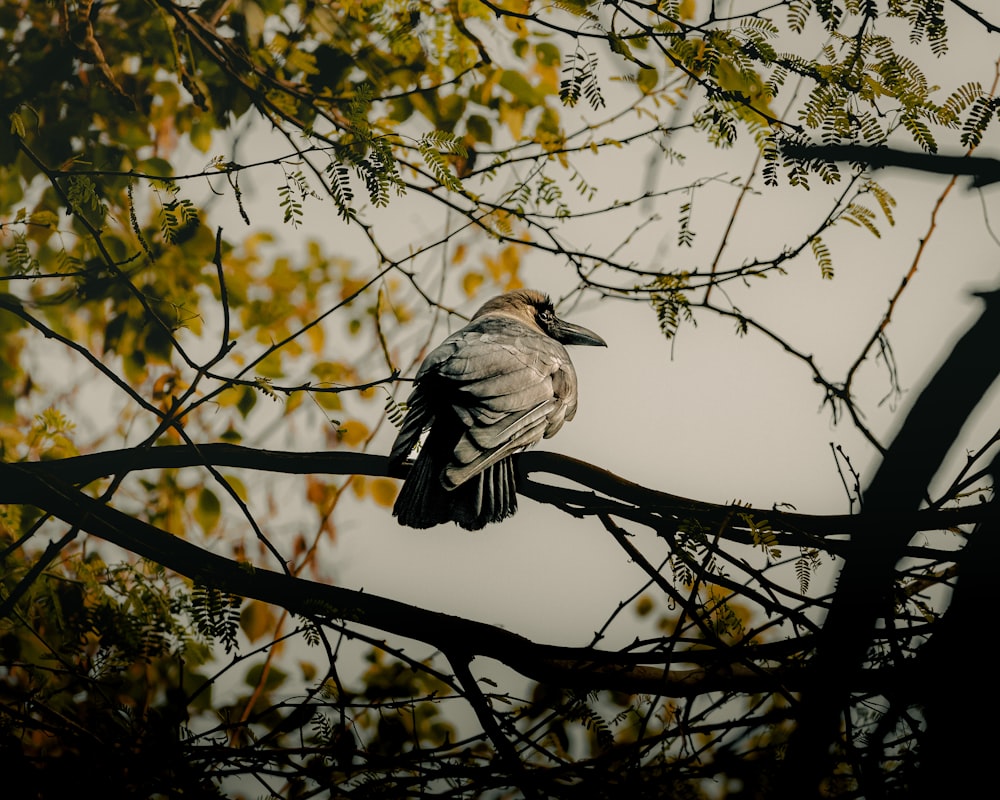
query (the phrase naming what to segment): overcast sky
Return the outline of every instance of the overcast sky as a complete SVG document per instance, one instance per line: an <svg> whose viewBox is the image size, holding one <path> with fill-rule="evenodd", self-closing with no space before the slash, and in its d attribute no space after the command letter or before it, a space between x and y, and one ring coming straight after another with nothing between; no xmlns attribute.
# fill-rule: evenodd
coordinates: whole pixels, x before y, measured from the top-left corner
<svg viewBox="0 0 1000 800"><path fill-rule="evenodd" d="M601 333L609 348L575 348L571 353L580 378L580 408L576 419L541 447L588 461L649 487L710 502L744 501L763 508L786 502L807 513L841 513L851 510L830 448L841 444L864 479L871 477L878 455L847 421L835 426L806 367L759 334L735 337L732 322L700 315L698 328L684 327L673 345L659 334L653 312L646 307L609 301L585 302L568 317ZM380 510L361 509L354 524L342 522L336 574L346 584L438 609L500 623L543 640L583 644L629 590L644 579L596 521L579 522L555 510L524 499L517 517L473 535L448 525L424 533L401 529ZM875 175L897 200L895 227L880 222L881 240L843 222L825 238L834 255L836 279L825 282L810 255L794 264L788 275L729 292L734 303L814 358L828 379L840 380L874 330L928 231L933 208L949 179L892 170ZM857 396L873 432L886 445L923 384L982 308L969 292L1000 286L1000 249L989 224L1000 226L1000 189L970 190L963 179L939 209L936 228L888 329L904 394L878 405L890 387L884 368L870 360L862 369ZM830 193L820 186L809 193L794 189L770 190L748 203L731 235L725 265L772 253L824 215ZM665 268L707 266L736 197L735 188L719 185L695 195L693 219L696 248L676 247L676 200L655 208L663 219L645 228L630 250L637 263ZM935 65L925 56L921 63L947 91L970 78L990 86L999 50L978 28L953 27L951 55ZM623 199L641 190L649 165L645 153L624 152L588 165L588 178L602 186L600 200ZM676 147L690 155L684 171L691 177L710 174L745 177L753 158L745 147L725 155L698 145L693 134L677 139ZM534 254L524 275L528 284L558 296L573 286L575 277L561 264ZM954 464L997 428L1000 401L996 386L953 453ZM581 248L616 244L639 218L622 214L617 225L577 225L572 243ZM679 184L676 165L657 170L657 189ZM976 155L1000 156L995 126ZM651 533L639 530L636 543L662 553ZM387 428L373 449L387 451L393 432Z"/></svg>
<svg viewBox="0 0 1000 800"><path fill-rule="evenodd" d="M572 349L580 383L579 414L543 448L588 461L648 487L709 502L743 501L764 508L786 502L807 513L841 513L851 510L830 448L841 444L864 479L872 476L877 454L847 421L835 426L808 369L759 333L737 338L731 322L699 314L697 327L684 326L674 343L663 339L651 308L640 304L586 299L564 315L602 334L610 347ZM450 525L423 532L400 528L385 509L354 503L338 511L338 541L324 553L328 573L342 585L505 626L540 640L583 645L623 598L645 580L596 521L579 521L523 498L517 517L473 534ZM825 282L810 254L790 265L789 275L726 290L730 301L814 358L828 379L839 381L877 324L928 231L932 210L948 179L886 170L875 176L897 200L894 228L880 220L881 240L844 222L824 237L833 253L836 279ZM878 405L890 386L884 368L870 360L862 369L856 396L874 433L887 445L911 400L981 308L970 291L1000 287L1000 249L989 224L1000 227L1000 188L970 191L962 181L938 212L937 225L889 329L903 395ZM714 255L738 191L722 180L696 192L693 207L694 248L676 246L679 195L606 218L568 225L562 237L579 250L609 251L656 213L622 252L649 269L706 268ZM745 179L754 158L748 139L728 154L701 144L697 134L685 133L670 144L689 156L684 167L664 163L651 170L650 149L603 150L597 158L576 160L603 204L635 197L650 186L660 191L706 175ZM724 267L779 252L783 244L797 241L827 212L832 192L828 188L764 190L758 177L753 186L764 193L748 199L729 238ZM968 80L992 83L998 43L973 25L954 25L950 55L936 64L925 52L919 61L947 91ZM438 209L411 197L366 213L381 237L393 231L393 256L455 224ZM309 236L321 239L331 253L374 264L359 228L335 219L331 204L310 203L303 229L279 228L279 247L294 253ZM215 198L211 224L222 224L230 238L277 225L274 188L281 176L276 172L240 178L254 228L246 229L227 199ZM522 275L528 285L560 297L575 286L575 275L559 260L536 253L527 256ZM278 447L290 425L305 450L322 440L325 421L318 412L288 421L275 414L255 446ZM1000 401L996 386L953 454L959 458L998 427ZM225 157L269 157L288 150L260 129ZM403 353L420 343L430 321L421 321L393 345ZM637 529L636 544L652 554L664 552L651 533ZM387 454L395 430L385 424L371 450ZM977 155L1000 156L995 123ZM96 420L106 413L102 398L88 408ZM436 256L411 266L434 270ZM469 247L490 248L490 244L468 236ZM298 478L274 477L294 490ZM438 341L450 331L443 323L434 332ZM462 307L470 315L485 297ZM78 421L87 426L88 409L81 407Z"/></svg>

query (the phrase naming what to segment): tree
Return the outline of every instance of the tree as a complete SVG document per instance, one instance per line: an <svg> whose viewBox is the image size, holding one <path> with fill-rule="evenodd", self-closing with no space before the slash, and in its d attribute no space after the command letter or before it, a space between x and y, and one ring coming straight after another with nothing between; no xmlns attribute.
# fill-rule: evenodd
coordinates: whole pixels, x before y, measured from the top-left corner
<svg viewBox="0 0 1000 800"><path fill-rule="evenodd" d="M995 432L980 439L956 469L945 456L997 375L995 293L928 383L889 442L872 423L865 364L879 358L894 402L903 393L889 335L955 180L946 184L899 286L840 378L768 320L761 278L784 280L808 270L833 280L846 233L881 236L898 221L896 199L875 167L900 163L993 177L980 163L893 158L896 148L969 153L988 139L1000 102L967 60L940 90L934 71L949 60L954 25L988 39L998 24L958 0L790 0L784 3L659 2L350 2L6 3L1 8L3 114L10 128L0 141L0 228L4 249L0 311L0 531L3 559L0 743L9 784L49 798L95 779L113 796L788 796L891 796L943 790L955 761L984 757L985 742L952 736L979 720L988 662L975 658L961 687L934 680L982 633L997 521ZM539 263L559 266L564 305L601 297L605 309L646 308L671 345L718 319L770 343L807 370L831 418L858 433L881 461L869 472L834 448L852 514L826 515L678 497L564 456L532 451L519 458L520 493L604 530L643 577L588 643L542 642L450 609L445 613L333 583L329 563L347 507L364 500L386 527L395 489L374 446L402 414L399 398L422 353L481 295L518 286ZM750 257L736 242L735 224L792 190L810 213L767 224ZM670 268L656 253L666 227L674 250L696 267ZM944 489L931 489L942 463L950 471ZM628 640L610 633L628 617Z"/></svg>

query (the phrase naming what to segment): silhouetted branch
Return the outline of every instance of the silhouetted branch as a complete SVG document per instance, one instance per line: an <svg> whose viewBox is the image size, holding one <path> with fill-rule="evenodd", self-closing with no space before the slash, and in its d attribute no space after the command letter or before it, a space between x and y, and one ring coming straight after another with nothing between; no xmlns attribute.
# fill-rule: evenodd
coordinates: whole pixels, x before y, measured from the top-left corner
<svg viewBox="0 0 1000 800"><path fill-rule="evenodd" d="M974 156L952 156L916 151L906 151L883 147L875 147L860 145L810 145L784 144L781 152L788 157L816 161L845 161L866 165L873 169L896 167L951 176L964 175L973 176L972 186L981 187L1000 181L1000 159Z"/></svg>
<svg viewBox="0 0 1000 800"><path fill-rule="evenodd" d="M74 526L201 583L238 595L260 600L313 619L341 619L433 645L447 652L460 643L462 652L496 659L534 680L587 689L606 688L681 697L708 691L769 691L777 684L793 691L803 688L801 668L764 667L750 661L768 662L770 650L745 644L729 657L719 649L614 652L587 647L563 647L536 643L510 631L365 593L296 578L227 559L112 508L69 485L68 481L88 482L105 473L167 467L201 466L208 457L216 466L237 466L293 473L345 471L385 475L384 457L352 453L279 453L220 444L105 453L51 462L0 464L0 503L31 504ZM730 510L655 492L578 461L536 452L524 457L530 470L548 469L635 500L647 499L661 514L664 509L710 515ZM915 524L938 526L941 515L968 520L979 517L974 508L945 512L910 514L904 519ZM693 670L663 670L672 660L703 665ZM822 527L824 517L786 515ZM877 686L880 677L874 673L866 678ZM862 517L846 517L841 522L859 521ZM803 638L796 647L809 646Z"/></svg>
<svg viewBox="0 0 1000 800"><path fill-rule="evenodd" d="M707 653L619 653L593 648L574 648L535 643L518 634L493 626L427 610L364 592L309 581L231 560L210 552L93 499L56 478L22 464L0 464L0 502L15 501L45 509L55 517L191 579L229 593L266 602L313 619L328 618L349 621L433 645L447 652L459 646L463 653L494 658L536 680L584 688L614 688L622 691L685 695L732 688L733 682L766 689L761 674L735 665L721 666L719 653L709 658ZM669 663L671 658L688 663L704 662L713 666L693 670L665 671L656 665ZM745 647L740 654L744 660L753 652ZM794 671L787 676L794 684Z"/></svg>
<svg viewBox="0 0 1000 800"><path fill-rule="evenodd" d="M887 525L878 537L864 541L864 557L847 560L811 668L825 689L804 695L799 726L791 740L781 797L815 797L822 777L828 774L830 748L859 672L864 669L879 619L890 628L894 615L894 569L914 531L905 524ZM1000 291L981 294L987 304L979 318L955 345L950 355L918 397L865 492L865 508L878 513L918 507L925 496L926 489L969 416L1000 373ZM1000 509L995 502L981 507L994 522Z"/></svg>
<svg viewBox="0 0 1000 800"><path fill-rule="evenodd" d="M981 25L990 33L1000 33L1000 26L990 22L978 11L974 9L961 0L951 0L951 3L964 12Z"/></svg>
<svg viewBox="0 0 1000 800"><path fill-rule="evenodd" d="M656 529L667 523L693 516L711 525L725 524L724 537L747 544L746 529L734 512L745 513L755 518L766 517L775 529L790 537L789 544L817 545L817 538L855 534L876 535L886 528L902 526L915 531L944 529L979 522L987 516L986 506L979 505L935 510L879 512L831 515L815 515L699 501L642 486L589 463L556 453L534 450L516 456L520 495L555 506L581 517L612 513ZM143 449L120 449L56 460L19 464L26 471L47 475L78 486L109 475L152 469L216 466L290 474L356 474L383 477L388 475L388 464L385 456L355 452L301 452L258 449L223 443L211 443L192 446L168 446ZM593 491L588 492L541 483L529 477L536 472L558 475ZM8 487L0 486L0 502L19 502ZM844 542L824 542L835 551L847 547Z"/></svg>

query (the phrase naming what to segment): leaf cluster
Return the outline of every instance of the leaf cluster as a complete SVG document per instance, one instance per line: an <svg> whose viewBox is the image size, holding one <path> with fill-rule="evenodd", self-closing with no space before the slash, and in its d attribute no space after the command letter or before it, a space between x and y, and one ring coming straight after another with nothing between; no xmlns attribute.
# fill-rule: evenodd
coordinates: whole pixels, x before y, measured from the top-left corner
<svg viewBox="0 0 1000 800"><path fill-rule="evenodd" d="M424 319L456 321L466 309L450 299L519 286L531 255L568 267L591 292L645 302L668 340L703 312L726 316L740 334L761 331L807 365L833 407L854 412L850 377L837 384L750 313L710 302L711 289L784 272L796 255L811 253L824 280L836 275L831 227L843 222L879 237L895 220L895 201L859 164L788 154L788 145L911 141L930 154L952 141L974 148L988 135L1000 105L975 79L943 93L890 26L902 24L916 53L948 54L948 20L940 0L790 0L719 18L689 0L649 4L563 0L545 10L524 0L337 4L266 1L189 5L148 0L51 4L16 1L0 6L5 135L0 141L0 454L9 474L36 476L45 489L0 507L2 581L0 746L12 785L32 785L40 796L66 796L90 775L130 796L224 794L229 776L259 778L292 798L337 789L359 796L554 794L711 797L705 781L763 794L782 765L802 691L813 689L804 670L833 599L820 569L845 554L843 531L880 532L855 520L826 521L672 498L584 470L586 492L522 482L521 491L603 524L645 582L608 619L589 647L538 646L515 633L338 587L322 558L336 542L345 497L391 507L396 485L361 457L384 421L401 423L396 383L441 332ZM712 265L669 271L631 257L629 248L655 216L624 230L615 214L679 191L674 243L693 255L703 241L701 187L741 184L719 176L633 190L603 178L591 160L642 143L680 169L685 130L720 148L752 147L766 186L838 187L823 220L767 255L728 265L725 235ZM956 572L943 544L895 572L892 619L872 639L865 683L849 703L837 791L857 796L860 778L876 773L886 793L911 784L926 733L910 719L906 696L883 716L860 714L942 628L940 596ZM111 564L90 529L122 533L119 513L146 536L121 540L177 569L139 560ZM252 449L223 464L213 446L278 434L297 445L292 455ZM622 614L634 606L643 636L613 651L598 646ZM108 469L62 480L70 469L121 440L134 445ZM983 448L947 495L949 501L983 491ZM527 693L471 672L489 658L530 681ZM261 463L309 476L293 488L247 477ZM328 477L306 451L360 459ZM818 59L793 35L819 29L827 42ZM31 365L65 358L70 386ZM653 564L624 525L652 532ZM938 545L970 518L927 527ZM413 241L395 229L412 207L420 231ZM100 420L88 419L82 399L98 386ZM890 366L892 350L881 329L871 345ZM313 208L320 208L322 238L307 238ZM193 454L184 464L154 462L176 449ZM263 126L280 145L257 149ZM589 235L582 245L569 233L581 220ZM274 194L271 216L251 200ZM564 478L580 478L580 467L562 464ZM289 640L309 654L289 659Z"/></svg>

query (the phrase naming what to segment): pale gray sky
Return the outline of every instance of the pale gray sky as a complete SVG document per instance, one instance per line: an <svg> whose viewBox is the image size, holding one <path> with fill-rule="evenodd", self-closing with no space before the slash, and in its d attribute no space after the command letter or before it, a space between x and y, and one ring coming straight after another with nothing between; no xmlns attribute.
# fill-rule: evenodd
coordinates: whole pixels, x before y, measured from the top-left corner
<svg viewBox="0 0 1000 800"><path fill-rule="evenodd" d="M684 326L673 345L659 334L652 310L636 303L585 301L566 316L601 333L609 349L578 348L571 351L580 379L580 412L545 448L588 461L651 488L712 502L742 501L761 507L787 502L806 513L841 513L849 509L829 443L841 444L866 479L877 462L875 453L847 421L835 427L807 368L757 333L738 339L730 322L700 315L698 327ZM385 509L352 503L338 512L339 541L323 553L330 574L340 584L505 626L540 640L581 645L644 577L596 522L582 522L524 499L517 517L473 535L448 525L424 533L400 528ZM912 261L946 179L887 170L875 176L897 200L895 228L880 221L881 240L843 222L825 238L834 255L836 278L825 282L809 254L791 265L789 275L726 290L733 303L813 356L828 378L838 381L876 325ZM969 291L1000 286L1000 249L988 222L1000 225L1000 188L968 191L962 182L939 210L937 227L889 328L904 396L879 407L888 385L884 370L871 361L863 367L857 397L873 431L887 445L907 406L954 341L980 311ZM562 238L577 248L607 252L652 213L660 214L622 251L645 267L706 269L736 197L736 189L721 182L700 189L694 198L695 247L682 249L675 244L678 195L650 207L638 205L595 224L593 218L566 226ZM279 248L295 253L308 237L317 237L333 253L376 266L361 231L338 220L330 204L306 203L306 225L298 230L279 226L274 189L282 177L278 168L240 179L253 227L246 229L228 198L216 198L212 224L224 224L227 236L238 239L241 231L276 230ZM725 265L776 252L814 227L839 187L763 189L759 178L730 236ZM920 62L947 91L970 78L989 86L1000 49L996 38L965 22L952 28L952 52L938 63L923 55ZM411 196L366 215L394 257L456 224L437 207ZM664 165L654 173L658 190L708 175L744 178L753 160L749 137L729 153L700 144L698 134L683 133L671 145L688 155L687 166ZM577 161L590 183L601 187L596 204L634 197L647 188L648 150L624 149ZM302 449L313 449L324 439L326 422L316 409L282 419L276 406L261 427L276 434L253 444L276 447L289 431ZM535 253L528 256L522 275L527 284L560 297L575 284L575 277L560 260ZM996 388L954 454L958 458L998 426L1000 398ZM239 142L239 161L287 153L287 145L261 130ZM994 124L977 154L1000 156L1000 134ZM387 453L395 431L386 423L371 449ZM635 543L653 553L662 552L652 534L640 530ZM415 268L437 272L440 255L417 260ZM89 407L96 420L107 410L102 394ZM299 479L273 478L294 492ZM297 528L293 508L286 523L285 534ZM465 237L470 246L489 248L481 239ZM413 348L419 336L393 345ZM373 358L372 378L385 374ZM216 339L206 333L206 347L214 351ZM463 306L471 314L481 298ZM449 331L439 325L437 341Z"/></svg>

